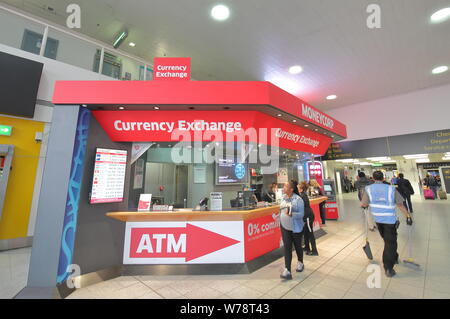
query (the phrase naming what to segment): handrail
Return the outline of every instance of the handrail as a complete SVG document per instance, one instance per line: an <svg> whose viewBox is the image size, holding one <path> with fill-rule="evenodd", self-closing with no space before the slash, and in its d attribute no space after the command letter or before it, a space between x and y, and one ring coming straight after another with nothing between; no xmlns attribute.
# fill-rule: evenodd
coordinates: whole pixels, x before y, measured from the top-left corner
<svg viewBox="0 0 450 319"><path fill-rule="evenodd" d="M12 8L8 5L0 4L0 9L21 17L33 22L41 25L45 28L50 28L66 34L76 38L84 42L90 43L102 49L107 49L107 50L117 54L128 58L140 63L144 66L149 66L153 67L153 63L151 63L143 59L128 53L121 50L116 49L112 46L108 44L94 39L88 36L84 35L80 35L79 33L65 29L49 21L24 12L21 10L16 8ZM45 45L45 43L42 44Z"/></svg>

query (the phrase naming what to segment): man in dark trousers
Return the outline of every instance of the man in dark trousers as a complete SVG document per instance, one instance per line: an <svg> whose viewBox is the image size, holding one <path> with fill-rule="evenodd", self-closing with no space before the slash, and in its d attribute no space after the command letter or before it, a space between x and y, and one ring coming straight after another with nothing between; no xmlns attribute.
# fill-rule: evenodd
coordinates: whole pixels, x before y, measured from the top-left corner
<svg viewBox="0 0 450 319"><path fill-rule="evenodd" d="M412 225L412 218L406 209L403 204L404 199L394 186L383 183L384 179L384 174L380 171L373 172L374 184L365 187L365 191L361 203L361 207L369 207L379 230L380 234L384 241L383 262L385 272L387 277L393 277L396 273L393 266L398 263L397 242L397 229L396 225L397 221L396 207L399 208L406 217L407 221L407 225Z"/></svg>
<svg viewBox="0 0 450 319"><path fill-rule="evenodd" d="M409 180L404 178L404 174L400 173L398 176L397 184L399 193L403 196L404 200L404 205L408 210L411 213L413 213L413 209L411 201L411 195L414 195L414 190Z"/></svg>

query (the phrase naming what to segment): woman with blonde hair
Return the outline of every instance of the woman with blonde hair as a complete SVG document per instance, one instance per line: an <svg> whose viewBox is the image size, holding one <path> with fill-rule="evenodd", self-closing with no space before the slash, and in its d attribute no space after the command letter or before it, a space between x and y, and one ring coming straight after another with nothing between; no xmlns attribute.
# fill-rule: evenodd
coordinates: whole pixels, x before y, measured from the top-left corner
<svg viewBox="0 0 450 319"><path fill-rule="evenodd" d="M309 183L310 187L310 188L309 192L311 196L325 196L320 185L317 181L316 179L311 179ZM325 205L325 201L324 201L319 204L319 205L321 221L322 221L322 225L325 225L326 221Z"/></svg>

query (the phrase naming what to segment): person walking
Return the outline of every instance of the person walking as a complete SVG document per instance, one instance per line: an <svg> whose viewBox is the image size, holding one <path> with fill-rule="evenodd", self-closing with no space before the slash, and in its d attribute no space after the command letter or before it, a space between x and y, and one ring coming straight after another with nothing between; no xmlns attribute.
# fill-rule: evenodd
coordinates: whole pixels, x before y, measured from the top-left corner
<svg viewBox="0 0 450 319"><path fill-rule="evenodd" d="M310 187L310 193L319 195L320 196L325 196L320 185L317 181L316 179L311 179L309 183ZM319 204L320 215L322 224L323 225L327 224L326 223L325 200Z"/></svg>
<svg viewBox="0 0 450 319"><path fill-rule="evenodd" d="M358 175L358 179L355 183L355 186L357 190L358 196L359 201L361 202L365 189L366 186L373 184L373 181L369 180L366 176L364 172L359 172ZM368 226L370 231L374 231L376 229L376 225L374 221L373 217L371 214L367 214L367 220ZM369 209L367 208L363 208L363 213L366 214L366 209Z"/></svg>
<svg viewBox="0 0 450 319"><path fill-rule="evenodd" d="M386 276L391 277L395 276L394 265L398 263L397 240L397 218L396 207L402 211L406 218L406 223L411 226L413 222L412 217L406 209L403 204L404 199L394 186L383 184L384 177L382 171L374 171L373 176L375 183L365 187L365 191L362 198L361 207L370 207L371 213L376 221L379 232L384 242L383 258L382 258Z"/></svg>
<svg viewBox="0 0 450 319"><path fill-rule="evenodd" d="M437 199L438 197L438 191L439 185L435 177L431 175L427 174L426 182L426 186L427 186L432 190L434 195L434 199Z"/></svg>
<svg viewBox="0 0 450 319"><path fill-rule="evenodd" d="M308 186L308 182L304 181L300 183L299 182L298 187L299 194L302 199L304 203L305 209L303 221L304 221L304 234L305 254L312 256L318 256L318 253L314 233L313 229L314 217L314 213L310 205L309 199L307 194Z"/></svg>
<svg viewBox="0 0 450 319"><path fill-rule="evenodd" d="M301 272L304 270L303 257L303 250L301 246L304 224L303 220L305 209L304 203L301 197L295 193L298 192L296 181L291 181L284 184L284 196L280 205L280 224L281 232L284 248L284 254L285 268L283 272L279 277L286 280L292 279L291 269L292 257L292 246L294 245L298 261L296 269L297 272Z"/></svg>
<svg viewBox="0 0 450 319"><path fill-rule="evenodd" d="M409 180L404 178L404 174L399 172L398 177L397 184L397 188L400 194L403 196L404 200L404 205L410 213L413 213L413 209L411 201L411 195L414 195L414 190Z"/></svg>

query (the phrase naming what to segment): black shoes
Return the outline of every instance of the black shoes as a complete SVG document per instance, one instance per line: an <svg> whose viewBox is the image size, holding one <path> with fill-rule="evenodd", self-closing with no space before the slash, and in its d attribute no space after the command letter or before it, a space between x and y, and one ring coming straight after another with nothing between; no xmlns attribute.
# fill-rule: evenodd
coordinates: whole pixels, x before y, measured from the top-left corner
<svg viewBox="0 0 450 319"><path fill-rule="evenodd" d="M386 276L390 278L396 275L396 273L394 269L387 269L385 272Z"/></svg>
<svg viewBox="0 0 450 319"><path fill-rule="evenodd" d="M305 253L310 256L319 256L318 252L316 251L313 251Z"/></svg>

